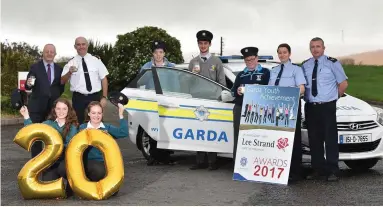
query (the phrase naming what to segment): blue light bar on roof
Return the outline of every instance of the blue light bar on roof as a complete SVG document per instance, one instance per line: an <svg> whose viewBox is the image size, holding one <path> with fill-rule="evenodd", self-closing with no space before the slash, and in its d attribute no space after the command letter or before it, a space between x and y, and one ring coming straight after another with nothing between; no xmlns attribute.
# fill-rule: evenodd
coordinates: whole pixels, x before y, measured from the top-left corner
<svg viewBox="0 0 383 207"><path fill-rule="evenodd" d="M218 57L222 60L239 59L244 59L243 56L239 55L233 55L229 56L220 56ZM273 60L273 56L269 55L270 56L258 56L258 59L261 60Z"/></svg>
<svg viewBox="0 0 383 207"><path fill-rule="evenodd" d="M263 60L273 60L273 56L258 56L258 59Z"/></svg>
<svg viewBox="0 0 383 207"><path fill-rule="evenodd" d="M222 60L223 59L243 59L243 56L239 55L233 55L229 56L222 56L218 57Z"/></svg>

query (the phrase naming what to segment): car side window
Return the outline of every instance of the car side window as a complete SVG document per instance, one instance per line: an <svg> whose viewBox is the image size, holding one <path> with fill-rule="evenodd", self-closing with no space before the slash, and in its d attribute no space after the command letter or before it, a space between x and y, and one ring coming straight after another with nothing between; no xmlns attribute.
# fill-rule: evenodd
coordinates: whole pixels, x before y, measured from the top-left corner
<svg viewBox="0 0 383 207"><path fill-rule="evenodd" d="M187 72L182 70L171 69L165 68L158 68L157 71L161 88L164 93L168 92L177 93L189 94L193 98L205 99L212 100L219 100L223 88L217 84L213 82L198 76L192 73Z"/></svg>
<svg viewBox="0 0 383 207"><path fill-rule="evenodd" d="M151 70L147 70L137 81L136 88L144 89L149 90L155 90L153 76L153 74Z"/></svg>

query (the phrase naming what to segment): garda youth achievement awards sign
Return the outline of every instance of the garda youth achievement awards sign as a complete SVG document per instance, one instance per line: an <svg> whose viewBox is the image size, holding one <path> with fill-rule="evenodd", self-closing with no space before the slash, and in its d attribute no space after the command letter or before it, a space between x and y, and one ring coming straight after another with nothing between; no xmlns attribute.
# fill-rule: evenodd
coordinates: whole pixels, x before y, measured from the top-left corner
<svg viewBox="0 0 383 207"><path fill-rule="evenodd" d="M246 181L253 181L282 184L287 184L288 182L296 123L299 105L299 88L256 85L246 85L245 88L244 98L241 115L240 128L238 140L233 180Z"/></svg>

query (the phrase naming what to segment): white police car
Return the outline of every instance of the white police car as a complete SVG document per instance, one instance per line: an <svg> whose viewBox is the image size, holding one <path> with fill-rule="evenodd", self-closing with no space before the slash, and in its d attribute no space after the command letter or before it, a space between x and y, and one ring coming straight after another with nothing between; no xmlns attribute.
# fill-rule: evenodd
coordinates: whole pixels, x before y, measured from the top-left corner
<svg viewBox="0 0 383 207"><path fill-rule="evenodd" d="M144 157L149 158L149 148L154 147L176 151L182 150L187 151L201 151L218 152L219 156L232 157L233 140L232 113L233 104L227 101L232 100L230 89L235 79L235 75L245 67L242 60L234 60L239 58L227 58L223 59L227 87L199 75L186 70L188 64L177 65L176 68L154 68L143 71L132 80L128 84L121 92L128 96L130 100L126 107L129 124L129 138L141 150ZM383 110L372 106L361 100L346 94L337 103L337 119L338 123L340 160L343 160L351 169L368 169L374 166L383 156ZM302 130L302 144L307 154L309 150L307 134L303 113ZM278 64L266 58L260 58L260 64L264 67L270 69ZM178 84L169 84L169 77L173 80ZM149 144L150 140L157 145Z"/></svg>

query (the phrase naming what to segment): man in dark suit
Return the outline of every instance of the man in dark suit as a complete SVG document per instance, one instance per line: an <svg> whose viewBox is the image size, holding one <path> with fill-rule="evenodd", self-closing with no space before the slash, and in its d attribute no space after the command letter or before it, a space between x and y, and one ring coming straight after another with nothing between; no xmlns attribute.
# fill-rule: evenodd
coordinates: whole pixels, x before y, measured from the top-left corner
<svg viewBox="0 0 383 207"><path fill-rule="evenodd" d="M65 84L61 84L61 74L63 69L57 64L53 62L56 55L56 50L54 44L48 44L44 46L43 53L43 59L32 65L27 76L27 82L25 86L26 90L33 90L28 101L28 109L31 119L33 123L40 123L46 120L47 116L50 112L53 104L63 93ZM39 154L42 150L42 142L35 142L32 146L31 150L32 158Z"/></svg>

